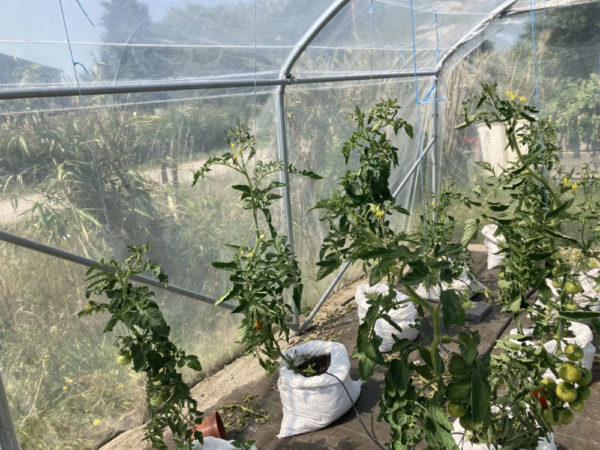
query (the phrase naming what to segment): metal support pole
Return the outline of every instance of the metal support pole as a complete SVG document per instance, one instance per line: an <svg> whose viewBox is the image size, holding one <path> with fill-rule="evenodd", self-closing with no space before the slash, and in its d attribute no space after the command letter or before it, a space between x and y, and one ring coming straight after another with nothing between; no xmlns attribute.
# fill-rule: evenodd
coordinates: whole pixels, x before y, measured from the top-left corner
<svg viewBox="0 0 600 450"><path fill-rule="evenodd" d="M14 428L9 409L6 393L3 385L1 373L0 371L0 450L20 450L20 448Z"/></svg>
<svg viewBox="0 0 600 450"><path fill-rule="evenodd" d="M329 296L348 268L349 268L353 261L348 261L344 263L341 269L336 276L327 289L324 293L300 328L302 332L307 330L315 316Z"/></svg>
<svg viewBox="0 0 600 450"><path fill-rule="evenodd" d="M272 79L255 79L186 81L135 83L120 83L116 85L109 84L89 85L84 85L79 88L67 86L28 88L24 87L0 89L0 100L78 96L84 96L157 92L242 88L269 87L292 85L315 84L351 81L370 81L376 79L414 78L414 72L403 72L383 71L381 72L299 78L287 77ZM436 71L425 71L416 74L420 77L427 77L435 75Z"/></svg>
<svg viewBox="0 0 600 450"><path fill-rule="evenodd" d="M35 251L88 267L99 265L100 262L90 259L50 246L2 231L0 231L0 241L6 242ZM185 297L211 304L215 303L216 299L200 294L172 285L165 286L157 280L141 275L134 275L129 278L135 281L181 295ZM222 303L217 306L232 310L236 308L236 306L224 303ZM106 270L112 270L110 266L106 266Z"/></svg>
<svg viewBox="0 0 600 450"><path fill-rule="evenodd" d="M424 158L435 142L433 138L424 150L420 156L413 164L413 165L393 193L393 197L396 198L405 185L409 180L413 173L415 172L423 158Z"/></svg>
<svg viewBox="0 0 600 450"><path fill-rule="evenodd" d="M437 155L439 146L437 141L438 131L438 101L434 98L432 109L432 117L433 137L432 166L432 191L433 195L437 197L439 186L438 179L438 166L437 168L438 160ZM438 79L436 75L433 82L435 87L434 91L437 95L438 89Z"/></svg>
<svg viewBox="0 0 600 450"><path fill-rule="evenodd" d="M283 200L286 225L286 231L288 240L288 244L292 253L294 253L293 222L292 217L290 187L289 182L289 174L287 170L289 163L286 136L286 129L284 97L285 87L280 85L277 89L275 99L275 110L277 121L278 156L285 168L281 173L281 182L284 183L283 191ZM299 329L299 312L296 305L292 300L291 304L293 312L293 328Z"/></svg>

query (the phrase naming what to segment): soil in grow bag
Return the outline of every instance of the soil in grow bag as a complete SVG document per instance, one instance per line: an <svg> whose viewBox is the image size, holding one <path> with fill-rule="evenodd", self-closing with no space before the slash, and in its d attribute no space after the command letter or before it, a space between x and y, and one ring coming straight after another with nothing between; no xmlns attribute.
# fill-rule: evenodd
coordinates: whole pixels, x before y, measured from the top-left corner
<svg viewBox="0 0 600 450"><path fill-rule="evenodd" d="M299 372L306 377L318 376L326 373L330 365L331 361L331 356L327 354L313 357L305 361L297 366Z"/></svg>

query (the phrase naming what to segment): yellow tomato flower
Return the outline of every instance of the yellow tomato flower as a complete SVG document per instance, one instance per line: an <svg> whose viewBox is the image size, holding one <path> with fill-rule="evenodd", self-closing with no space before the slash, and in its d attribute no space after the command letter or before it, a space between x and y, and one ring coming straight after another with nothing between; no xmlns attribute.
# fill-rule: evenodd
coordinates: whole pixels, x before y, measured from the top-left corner
<svg viewBox="0 0 600 450"><path fill-rule="evenodd" d="M67 377L66 382L70 384L71 383L73 383L73 379L69 378L68 379Z"/></svg>
<svg viewBox="0 0 600 450"><path fill-rule="evenodd" d="M526 97L522 96L518 99L523 103L527 102L526 101Z"/></svg>
<svg viewBox="0 0 600 450"><path fill-rule="evenodd" d="M95 419L93 422L93 425L96 426L100 424L100 420L99 419Z"/></svg>
<svg viewBox="0 0 600 450"><path fill-rule="evenodd" d="M434 200L431 202L431 206L435 207L436 205L436 201Z"/></svg>
<svg viewBox="0 0 600 450"><path fill-rule="evenodd" d="M377 218L381 219L384 215L385 214L384 211L379 210L375 213L377 217Z"/></svg>
<svg viewBox="0 0 600 450"><path fill-rule="evenodd" d="M577 192L578 188L578 185L574 183L571 187L571 189L575 192Z"/></svg>
<svg viewBox="0 0 600 450"><path fill-rule="evenodd" d="M67 389L67 386L63 386L62 389L63 391Z"/></svg>
<svg viewBox="0 0 600 450"><path fill-rule="evenodd" d="M230 146L233 150L235 148L235 144L234 143L230 143Z"/></svg>
<svg viewBox="0 0 600 450"><path fill-rule="evenodd" d="M566 176L562 178L561 184L564 186L566 186L570 184L570 179Z"/></svg>
<svg viewBox="0 0 600 450"><path fill-rule="evenodd" d="M237 160L238 155L237 154L233 154L232 157L234 161Z"/></svg>
<svg viewBox="0 0 600 450"><path fill-rule="evenodd" d="M240 147L238 147L237 150L238 153L242 153L242 148Z"/></svg>
<svg viewBox="0 0 600 450"><path fill-rule="evenodd" d="M250 252L247 254L248 258L253 258L254 256L254 252Z"/></svg>

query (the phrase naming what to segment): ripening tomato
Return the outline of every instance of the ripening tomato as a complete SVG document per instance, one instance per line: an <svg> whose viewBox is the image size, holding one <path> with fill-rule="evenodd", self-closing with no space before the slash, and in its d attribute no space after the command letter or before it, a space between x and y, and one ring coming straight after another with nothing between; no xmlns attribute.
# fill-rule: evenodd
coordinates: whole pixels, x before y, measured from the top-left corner
<svg viewBox="0 0 600 450"><path fill-rule="evenodd" d="M531 394L538 399L542 408L545 409L549 406L548 405L546 398L546 391L542 388L543 389L531 391Z"/></svg>

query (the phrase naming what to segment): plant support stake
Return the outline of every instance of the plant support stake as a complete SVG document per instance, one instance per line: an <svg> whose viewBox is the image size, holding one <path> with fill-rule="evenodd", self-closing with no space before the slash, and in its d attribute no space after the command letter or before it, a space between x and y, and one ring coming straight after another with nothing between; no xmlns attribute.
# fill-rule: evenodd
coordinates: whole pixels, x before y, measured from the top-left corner
<svg viewBox="0 0 600 450"><path fill-rule="evenodd" d="M99 262L50 246L24 238L0 230L0 241L6 242L68 261L87 267L90 267L101 264ZM135 281L181 295L185 297L211 304L215 303L216 299L200 294L172 285L165 286L157 280L145 276L135 275L130 278ZM227 304L220 304L217 306L232 310L235 306Z"/></svg>

